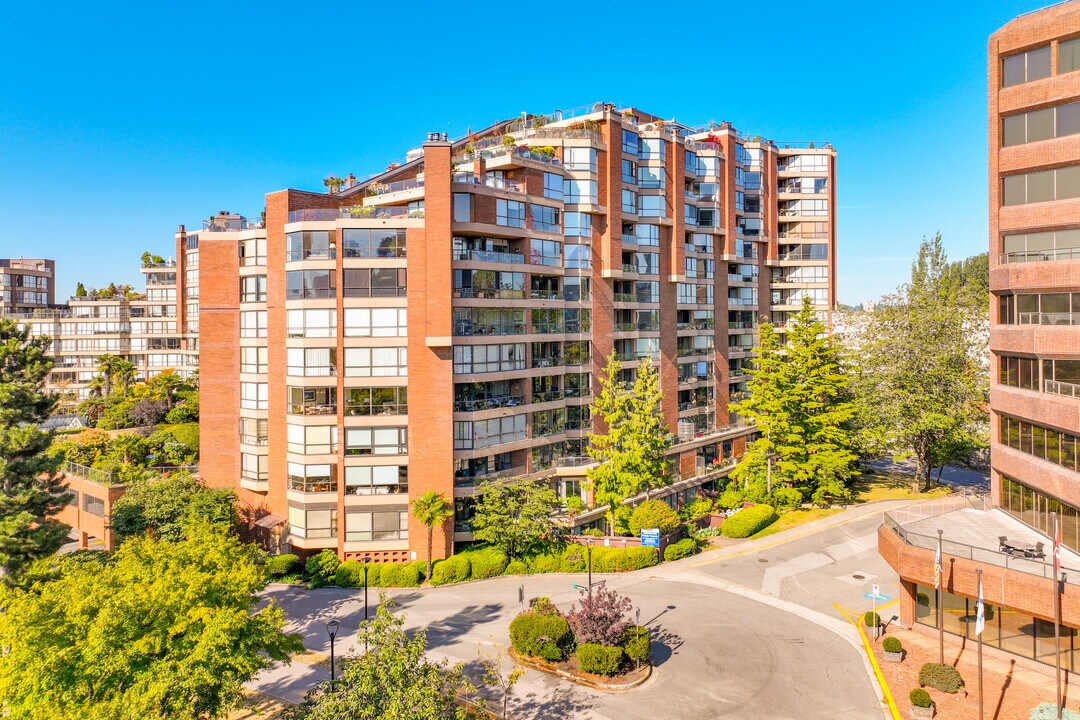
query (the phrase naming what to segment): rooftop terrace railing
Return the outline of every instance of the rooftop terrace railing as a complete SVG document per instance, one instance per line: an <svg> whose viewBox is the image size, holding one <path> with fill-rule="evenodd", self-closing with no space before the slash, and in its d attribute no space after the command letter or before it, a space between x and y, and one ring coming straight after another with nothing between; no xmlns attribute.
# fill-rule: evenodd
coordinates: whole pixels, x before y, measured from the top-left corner
<svg viewBox="0 0 1080 720"><path fill-rule="evenodd" d="M993 511L992 500L987 495L956 494L945 498L923 502L884 512L883 524L901 539L905 544L936 552L938 545L938 536L909 530L909 526L919 521L965 509L972 509L985 512ZM998 545L973 545L943 538L941 545L943 554L1001 567L1046 578L1053 578L1054 574L1052 555L1049 544L1042 558L1034 558L1002 552ZM1064 567L1067 583L1080 585L1080 569Z"/></svg>

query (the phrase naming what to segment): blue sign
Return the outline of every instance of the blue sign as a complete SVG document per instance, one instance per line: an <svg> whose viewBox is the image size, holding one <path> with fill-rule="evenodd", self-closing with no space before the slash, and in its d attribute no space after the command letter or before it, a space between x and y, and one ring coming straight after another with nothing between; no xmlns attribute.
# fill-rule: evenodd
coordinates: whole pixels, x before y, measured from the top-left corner
<svg viewBox="0 0 1080 720"><path fill-rule="evenodd" d="M641 545L644 547L655 547L659 548L660 540L660 534L659 529L642 529L641 534Z"/></svg>
<svg viewBox="0 0 1080 720"><path fill-rule="evenodd" d="M890 596L879 594L868 593L864 595L864 598L872 600L879 602L889 601L891 599Z"/></svg>

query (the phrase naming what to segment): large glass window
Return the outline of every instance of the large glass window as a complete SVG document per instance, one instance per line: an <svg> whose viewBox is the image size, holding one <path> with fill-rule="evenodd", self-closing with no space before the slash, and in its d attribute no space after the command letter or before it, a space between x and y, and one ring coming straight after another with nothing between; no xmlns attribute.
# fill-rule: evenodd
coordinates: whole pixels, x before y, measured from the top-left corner
<svg viewBox="0 0 1080 720"><path fill-rule="evenodd" d="M389 465L391 466L349 466L345 468L345 493L361 495L404 493L408 491L407 476L407 466Z"/></svg>
<svg viewBox="0 0 1080 720"><path fill-rule="evenodd" d="M525 330L524 309L488 308L453 308L453 330L455 336L524 334Z"/></svg>
<svg viewBox="0 0 1080 720"><path fill-rule="evenodd" d="M331 464L322 464L306 465L298 463L289 462L287 466L289 489L296 491L314 493L323 493L336 492L337 488L336 479L336 466Z"/></svg>
<svg viewBox="0 0 1080 720"><path fill-rule="evenodd" d="M461 374L511 371L526 369L526 349L524 343L512 344L463 346L457 345L453 347L453 372Z"/></svg>
<svg viewBox="0 0 1080 720"><path fill-rule="evenodd" d="M287 424L287 446L288 452L302 454L330 454L337 452L337 427L333 425L318 426L312 425L299 425Z"/></svg>
<svg viewBox="0 0 1080 720"><path fill-rule="evenodd" d="M591 247L587 245L567 244L564 247L564 267L571 269L582 269L591 267Z"/></svg>
<svg viewBox="0 0 1080 720"><path fill-rule="evenodd" d="M498 199L496 202L497 207L496 220L496 225L519 228L525 228L525 203L517 201Z"/></svg>
<svg viewBox="0 0 1080 720"><path fill-rule="evenodd" d="M663 161L665 158L665 141L660 138L641 138L639 143L640 147L640 158L643 160L656 160Z"/></svg>
<svg viewBox="0 0 1080 720"><path fill-rule="evenodd" d="M345 361L345 377L407 376L407 347L390 347L388 348L348 348L344 349Z"/></svg>
<svg viewBox="0 0 1080 720"><path fill-rule="evenodd" d="M407 453L407 427L376 427L374 428L345 428L345 454L350 455L401 455Z"/></svg>
<svg viewBox="0 0 1080 720"><path fill-rule="evenodd" d="M336 538L338 533L338 511L334 509L312 510L290 506L288 510L289 530L290 534L303 538L320 539Z"/></svg>
<svg viewBox="0 0 1080 720"><path fill-rule="evenodd" d="M253 238L239 241L238 246L239 255L240 259L239 263L241 267L258 266L266 266L266 238ZM194 253L195 265L197 268L197 262L198 254Z"/></svg>
<svg viewBox="0 0 1080 720"><path fill-rule="evenodd" d="M403 415L407 414L407 387L346 387L345 392L346 403L344 411L346 416L360 416Z"/></svg>
<svg viewBox="0 0 1080 720"><path fill-rule="evenodd" d="M320 377L328 377L336 374L336 349L330 348L287 348L286 352L287 360L287 374L295 376Z"/></svg>
<svg viewBox="0 0 1080 720"><path fill-rule="evenodd" d="M268 383L259 383L241 382L241 409L265 410L268 406Z"/></svg>
<svg viewBox="0 0 1080 720"><path fill-rule="evenodd" d="M661 189L665 187L665 169L662 167L653 167L643 166L638 168L638 183L639 187L647 189Z"/></svg>
<svg viewBox="0 0 1080 720"><path fill-rule="evenodd" d="M265 347L241 347L241 373L267 373L267 357L268 349Z"/></svg>
<svg viewBox="0 0 1080 720"><path fill-rule="evenodd" d="M343 273L343 281L342 288L343 297L404 297L406 293L406 270L402 268L344 268Z"/></svg>
<svg viewBox="0 0 1080 720"><path fill-rule="evenodd" d="M596 150L592 148L574 147L566 148L565 163L567 169L577 171L585 171L596 172Z"/></svg>
<svg viewBox="0 0 1080 720"><path fill-rule="evenodd" d="M561 232L560 221L560 211L556 208L535 204L530 204L529 209L530 229L547 232L552 232L556 233Z"/></svg>
<svg viewBox="0 0 1080 720"><path fill-rule="evenodd" d="M1074 435L1001 414L999 414L999 442L1019 451L1067 468L1074 471L1078 469L1076 449L1080 439Z"/></svg>
<svg viewBox="0 0 1080 720"><path fill-rule="evenodd" d="M287 337L293 337L324 338L335 337L337 330L337 311L333 309L321 309L287 310L286 314L287 324Z"/></svg>
<svg viewBox="0 0 1080 720"><path fill-rule="evenodd" d="M560 197L565 197L565 202L570 203L597 203L597 184L595 180L577 180L568 178L563 181L563 189Z"/></svg>
<svg viewBox="0 0 1080 720"><path fill-rule="evenodd" d="M1050 47L1046 46L1038 48L1002 59L1002 88L1050 77Z"/></svg>
<svg viewBox="0 0 1080 720"><path fill-rule="evenodd" d="M666 217L664 198L662 195L643 195L638 196L638 201L639 205L638 214L643 217Z"/></svg>
<svg viewBox="0 0 1080 720"><path fill-rule="evenodd" d="M659 246L659 237L660 231L658 225L654 225L642 223L639 223L634 225L634 237L637 245Z"/></svg>
<svg viewBox="0 0 1080 720"><path fill-rule="evenodd" d="M454 449L477 449L526 439L526 415L513 415L481 421L454 422Z"/></svg>
<svg viewBox="0 0 1080 720"><path fill-rule="evenodd" d="M241 453L241 477L244 479L257 482L264 482L268 480L268 456L264 454Z"/></svg>
<svg viewBox="0 0 1080 720"><path fill-rule="evenodd" d="M562 200L564 193L564 180L562 174L544 172L544 197L557 200Z"/></svg>
<svg viewBox="0 0 1080 720"><path fill-rule="evenodd" d="M344 337L407 337L407 308L344 308Z"/></svg>
<svg viewBox="0 0 1080 720"><path fill-rule="evenodd" d="M561 257L562 243L556 241L548 240L532 239L530 242L530 250L529 263L535 265L559 266L561 263Z"/></svg>
<svg viewBox="0 0 1080 720"><path fill-rule="evenodd" d="M345 258L400 258L406 256L406 231L402 229L369 229L347 228L342 230L342 245Z"/></svg>
<svg viewBox="0 0 1080 720"><path fill-rule="evenodd" d="M568 237L590 237L592 233L592 216L586 213L572 212L566 212L564 215L564 235Z"/></svg>
<svg viewBox="0 0 1080 720"><path fill-rule="evenodd" d="M453 193L453 222L472 222L472 193Z"/></svg>
<svg viewBox="0 0 1080 720"><path fill-rule="evenodd" d="M337 391L335 387L287 387L288 414L313 415L332 415L336 413L337 407L336 401L337 397Z"/></svg>
<svg viewBox="0 0 1080 720"><path fill-rule="evenodd" d="M336 251L332 237L332 233L328 231L304 231L286 234L286 261L315 260L327 260L336 258Z"/></svg>
<svg viewBox="0 0 1080 720"><path fill-rule="evenodd" d="M389 509L376 512L360 512L350 511L346 513L345 541L350 542L401 540L408 540L408 522L409 514L408 510Z"/></svg>
<svg viewBox="0 0 1080 720"><path fill-rule="evenodd" d="M1080 69L1080 38L1059 42L1058 47L1058 66L1057 71L1059 75Z"/></svg>
<svg viewBox="0 0 1080 720"><path fill-rule="evenodd" d="M331 269L319 269L315 270L299 270L286 272L286 299L315 298L334 298L336 288L336 272Z"/></svg>
<svg viewBox="0 0 1080 720"><path fill-rule="evenodd" d="M634 189L622 189L622 212L630 214L637 214L637 195Z"/></svg>

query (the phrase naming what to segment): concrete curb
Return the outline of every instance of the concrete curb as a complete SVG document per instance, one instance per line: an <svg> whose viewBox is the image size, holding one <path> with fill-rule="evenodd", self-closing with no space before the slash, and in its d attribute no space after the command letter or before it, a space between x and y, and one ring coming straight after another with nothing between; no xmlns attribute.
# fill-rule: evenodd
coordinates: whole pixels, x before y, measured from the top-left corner
<svg viewBox="0 0 1080 720"><path fill-rule="evenodd" d="M647 665L647 671L644 676L625 683L614 683L598 682L586 677L563 670L551 664L521 655L511 648L506 651L515 662L529 668L545 673L597 690L612 692L618 692L630 690L640 686L651 678L653 671L652 664Z"/></svg>

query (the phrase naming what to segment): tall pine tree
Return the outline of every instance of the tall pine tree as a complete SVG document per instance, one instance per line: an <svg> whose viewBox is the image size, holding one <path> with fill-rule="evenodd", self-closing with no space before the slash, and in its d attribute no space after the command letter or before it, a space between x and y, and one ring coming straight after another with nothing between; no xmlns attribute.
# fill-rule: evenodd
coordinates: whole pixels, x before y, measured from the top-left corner
<svg viewBox="0 0 1080 720"><path fill-rule="evenodd" d="M66 541L68 526L51 519L72 497L55 473L62 459L44 455L51 442L51 433L40 431L36 425L48 417L56 400L43 392L44 382L53 362L46 354L50 344L49 338L30 338L28 330L22 329L10 319L0 318L0 576L9 580L35 559L52 554Z"/></svg>
<svg viewBox="0 0 1080 720"><path fill-rule="evenodd" d="M731 475L748 487L752 484L757 493L768 492L770 455L772 459L771 487L781 484L794 487L817 503L848 497L847 485L857 472L852 422L856 411L848 389L848 380L841 363L840 350L816 315L808 298L791 327L787 346L781 346L771 323L762 323L759 331L760 343L748 387L750 394L746 400L732 406L733 410L754 422L760 434Z"/></svg>

